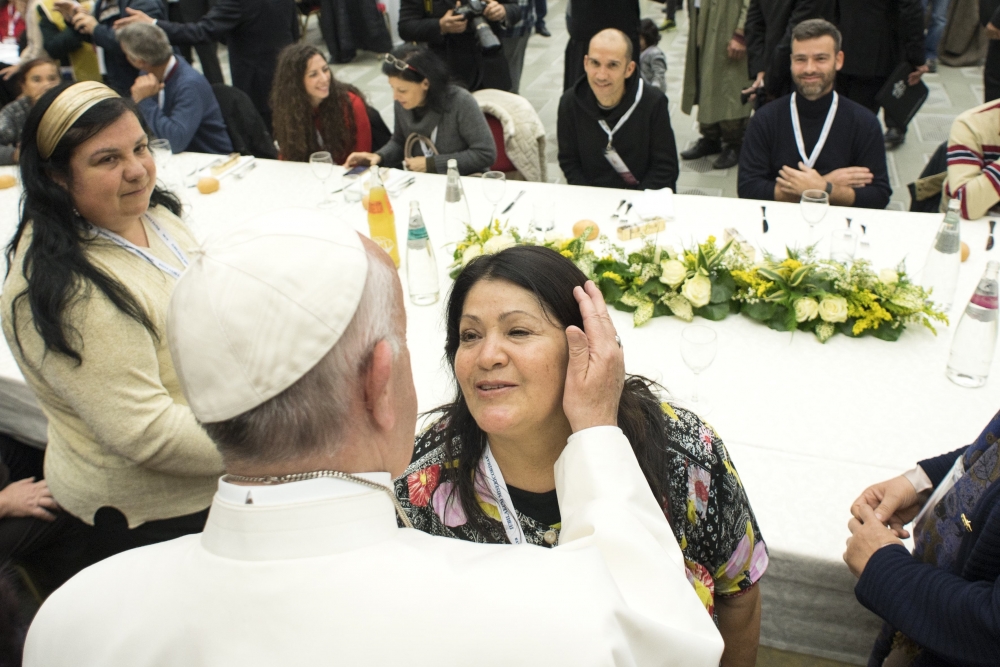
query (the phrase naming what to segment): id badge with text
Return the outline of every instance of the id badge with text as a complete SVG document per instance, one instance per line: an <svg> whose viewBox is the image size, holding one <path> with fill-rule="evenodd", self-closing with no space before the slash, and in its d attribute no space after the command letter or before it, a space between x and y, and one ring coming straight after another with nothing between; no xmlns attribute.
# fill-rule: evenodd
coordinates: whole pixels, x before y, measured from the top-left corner
<svg viewBox="0 0 1000 667"><path fill-rule="evenodd" d="M604 156L611 165L627 185L635 186L640 183L631 172L623 160L613 146L609 145L605 150Z"/></svg>

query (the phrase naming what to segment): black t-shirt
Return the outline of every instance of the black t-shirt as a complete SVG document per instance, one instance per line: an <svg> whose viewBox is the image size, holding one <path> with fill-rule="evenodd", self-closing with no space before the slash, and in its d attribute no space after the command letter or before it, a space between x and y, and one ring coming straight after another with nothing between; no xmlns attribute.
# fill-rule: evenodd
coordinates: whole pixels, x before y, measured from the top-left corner
<svg viewBox="0 0 1000 667"><path fill-rule="evenodd" d="M561 522L561 517L557 498L557 494L555 490L539 493L527 491L508 485L508 490L515 508L519 512L546 525L553 526Z"/></svg>

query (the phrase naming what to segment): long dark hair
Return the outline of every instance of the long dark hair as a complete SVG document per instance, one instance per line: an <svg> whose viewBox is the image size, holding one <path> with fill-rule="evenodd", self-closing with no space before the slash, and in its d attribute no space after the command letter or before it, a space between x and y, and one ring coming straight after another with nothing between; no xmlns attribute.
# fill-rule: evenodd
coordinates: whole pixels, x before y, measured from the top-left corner
<svg viewBox="0 0 1000 667"><path fill-rule="evenodd" d="M410 66L401 70L387 60L383 62L382 73L389 77L397 77L409 82L421 83L426 79L429 83L425 103L428 108L441 113L447 111L447 105L450 76L448 67L442 59L425 47L412 44L404 44L392 50L391 55L396 59Z"/></svg>
<svg viewBox="0 0 1000 667"><path fill-rule="evenodd" d="M579 307L573 295L573 287L585 285L587 278L571 261L553 250L538 246L516 246L492 255L483 255L470 262L458 276L451 290L447 307L445 354L454 379L456 354L460 343L460 323L466 299L473 286L484 280L505 281L531 292L542 306L545 313L554 323L563 328L573 325L583 328ZM642 471L657 502L667 510L668 504L667 461L671 447L667 437L665 420L660 401L654 393L660 387L643 376L627 376L619 402L618 425L629 439ZM491 521L480 506L475 490L475 476L488 439L476 422L455 379L455 401L439 408L444 428L446 461L459 461L457 468L447 468L444 473L450 475L466 515L475 526L484 527Z"/></svg>
<svg viewBox="0 0 1000 667"><path fill-rule="evenodd" d="M303 44L293 44L284 48L278 56L271 96L274 136L279 146L282 158L291 161L305 162L313 152L321 150L318 144L312 106L304 85L304 77L310 60L317 55L326 58L316 47ZM329 151L336 161L343 161L354 147L357 131L348 93L352 93L364 99L362 92L352 85L338 81L331 71L331 77L329 94L318 106L319 130L324 142L323 150Z"/></svg>
<svg viewBox="0 0 1000 667"><path fill-rule="evenodd" d="M34 327L41 337L47 350L65 355L82 364L82 358L69 336L77 333L64 319L66 309L92 285L97 287L121 312L143 325L156 339L159 335L150 318L127 287L92 264L83 251L88 243L87 224L76 211L70 193L53 179L55 175L71 184L70 158L77 147L114 123L126 113L134 114L148 135L149 130L132 101L124 98L114 98L101 101L84 113L63 136L48 160L42 159L37 146L37 130L43 116L55 99L69 85L60 85L44 94L29 112L23 132L20 165L23 188L21 218L15 234L6 250L7 274L11 271L17 248L28 225L32 226L31 241L24 253L22 272L28 287L12 300L11 324L18 347L23 351L18 333L17 316L19 302L26 298L31 310ZM179 199L156 186L150 198L150 208L161 205L177 215L182 211Z"/></svg>

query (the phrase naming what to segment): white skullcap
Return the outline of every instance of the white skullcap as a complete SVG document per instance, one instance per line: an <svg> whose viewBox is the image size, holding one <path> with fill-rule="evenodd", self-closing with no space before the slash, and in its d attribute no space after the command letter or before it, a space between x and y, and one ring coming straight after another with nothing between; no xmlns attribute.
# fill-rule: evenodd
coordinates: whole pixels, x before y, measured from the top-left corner
<svg viewBox="0 0 1000 667"><path fill-rule="evenodd" d="M192 254L192 263L177 282L168 310L167 337L180 385L195 416L203 423L227 420L256 407L287 389L316 365L336 345L358 308L367 277L368 257L358 233L348 225L309 210L289 209L261 216L247 227L225 238L209 242L201 251Z"/></svg>

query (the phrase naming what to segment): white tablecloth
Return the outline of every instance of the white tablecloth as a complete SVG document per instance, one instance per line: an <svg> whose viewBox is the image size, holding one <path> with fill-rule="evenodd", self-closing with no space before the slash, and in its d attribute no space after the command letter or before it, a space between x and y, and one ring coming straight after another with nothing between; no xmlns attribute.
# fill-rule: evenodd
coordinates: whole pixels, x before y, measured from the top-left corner
<svg viewBox="0 0 1000 667"><path fill-rule="evenodd" d="M963 222L962 236L973 252L962 268L950 327L940 327L938 337L921 328L910 328L897 343L836 336L823 346L810 333L779 333L739 315L708 325L719 333L719 352L713 365L702 374L702 390L715 406L708 418L724 439L746 487L771 555L771 566L762 584L765 600L764 643L863 664L879 622L854 601L853 580L842 560L850 502L869 484L900 473L918 461L970 443L1000 406L1000 358L995 360L991 379L983 389L963 389L946 380L944 369L955 324L986 264L986 221ZM399 239L405 239L409 201L419 200L431 239L437 248L443 300L428 308L407 304L409 345L421 412L448 401L453 392L442 358L444 337L443 308L450 254L443 249L442 215L445 177L417 174L417 182L393 200ZM198 237L226 233L260 213L296 206L312 207L320 200L321 188L306 164L262 162L242 180L223 178L220 192L205 196L190 188L182 189L190 223ZM721 239L725 227L737 227L750 241L775 253L805 238L806 230L797 205L766 203L770 232L761 235L761 202L681 195L674 198L676 217L659 237L660 244L700 241L711 233ZM826 233L849 217L867 226L875 268L894 267L904 257L911 272L919 271L942 216L833 207L820 227ZM686 324L674 318L658 318L636 330L630 314L612 313L626 352L627 370L659 381L678 398L687 397L694 377L679 357L679 336ZM509 182L501 208L522 188L525 194L508 216L512 225L526 231L534 201L554 201L557 230L568 234L573 221L591 218L613 233L608 218L621 199L635 200L635 192L534 183ZM34 441L43 440L40 417L5 346L0 349L0 429ZM476 227L486 225L491 211L475 178L464 178ZM365 211L356 203L329 210L329 216L348 220L358 231L367 231ZM13 229L18 192L0 191L4 239ZM175 156L178 173L206 161L203 155Z"/></svg>

